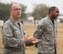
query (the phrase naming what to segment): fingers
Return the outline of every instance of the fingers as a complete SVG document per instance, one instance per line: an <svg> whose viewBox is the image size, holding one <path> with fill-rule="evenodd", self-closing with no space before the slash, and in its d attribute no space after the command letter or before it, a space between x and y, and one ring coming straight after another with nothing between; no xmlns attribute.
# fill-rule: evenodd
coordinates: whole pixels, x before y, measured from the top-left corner
<svg viewBox="0 0 63 54"><path fill-rule="evenodd" d="M25 37L25 41L32 41L33 44L34 42L34 44L40 41L41 40L33 37L30 37L30 35L28 35Z"/></svg>
<svg viewBox="0 0 63 54"><path fill-rule="evenodd" d="M41 40L38 39L33 40L35 41L31 41L34 43L37 43Z"/></svg>
<svg viewBox="0 0 63 54"><path fill-rule="evenodd" d="M31 36L27 35L26 34L25 39L27 39Z"/></svg>

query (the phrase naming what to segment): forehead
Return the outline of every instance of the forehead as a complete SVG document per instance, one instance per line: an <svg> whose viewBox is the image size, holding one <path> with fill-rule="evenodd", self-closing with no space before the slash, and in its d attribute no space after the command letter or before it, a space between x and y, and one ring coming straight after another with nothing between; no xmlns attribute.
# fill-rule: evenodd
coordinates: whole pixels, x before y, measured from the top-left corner
<svg viewBox="0 0 63 54"><path fill-rule="evenodd" d="M18 8L22 9L21 5L19 4L12 4L11 9Z"/></svg>
<svg viewBox="0 0 63 54"><path fill-rule="evenodd" d="M59 9L57 8L55 8L55 11L59 11Z"/></svg>

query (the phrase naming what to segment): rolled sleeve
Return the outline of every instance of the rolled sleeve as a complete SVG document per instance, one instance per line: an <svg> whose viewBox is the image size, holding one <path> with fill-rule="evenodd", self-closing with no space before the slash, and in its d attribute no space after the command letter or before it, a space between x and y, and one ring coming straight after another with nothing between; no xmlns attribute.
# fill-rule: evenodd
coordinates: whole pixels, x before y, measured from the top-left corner
<svg viewBox="0 0 63 54"><path fill-rule="evenodd" d="M43 20L41 20L38 25L36 30L33 35L35 38L40 39L41 39L43 34L45 25Z"/></svg>

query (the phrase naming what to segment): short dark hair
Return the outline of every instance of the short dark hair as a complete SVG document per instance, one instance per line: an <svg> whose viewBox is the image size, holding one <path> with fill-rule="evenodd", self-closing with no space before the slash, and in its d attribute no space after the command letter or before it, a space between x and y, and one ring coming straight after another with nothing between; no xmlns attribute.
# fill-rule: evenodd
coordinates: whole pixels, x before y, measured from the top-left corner
<svg viewBox="0 0 63 54"><path fill-rule="evenodd" d="M57 7L53 6L49 8L49 12L48 12L50 15L50 12L55 10Z"/></svg>

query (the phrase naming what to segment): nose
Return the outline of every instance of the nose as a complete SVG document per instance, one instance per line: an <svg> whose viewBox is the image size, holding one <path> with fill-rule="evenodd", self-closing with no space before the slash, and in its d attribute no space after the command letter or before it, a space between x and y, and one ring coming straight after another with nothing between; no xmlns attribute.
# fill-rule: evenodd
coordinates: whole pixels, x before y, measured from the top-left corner
<svg viewBox="0 0 63 54"><path fill-rule="evenodd" d="M20 12L19 8L18 11L19 12Z"/></svg>
<svg viewBox="0 0 63 54"><path fill-rule="evenodd" d="M20 13L21 11L19 8L17 12Z"/></svg>

